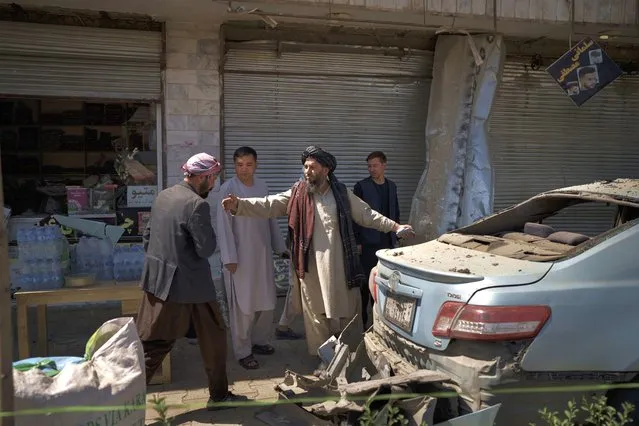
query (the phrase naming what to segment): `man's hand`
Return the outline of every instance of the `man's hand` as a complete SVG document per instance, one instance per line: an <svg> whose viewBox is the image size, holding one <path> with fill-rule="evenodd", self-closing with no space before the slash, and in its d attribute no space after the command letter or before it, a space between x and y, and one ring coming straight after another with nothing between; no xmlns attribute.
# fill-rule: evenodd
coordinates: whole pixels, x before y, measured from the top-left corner
<svg viewBox="0 0 639 426"><path fill-rule="evenodd" d="M358 244L357 247L358 254L361 255L362 253L362 245L360 244Z"/></svg>
<svg viewBox="0 0 639 426"><path fill-rule="evenodd" d="M234 274L237 270L238 263L230 263L224 265L227 270L231 273Z"/></svg>
<svg viewBox="0 0 639 426"><path fill-rule="evenodd" d="M237 211L239 204L239 198L237 197L233 194L229 194L227 197L222 200L222 205L225 210L230 212L233 213Z"/></svg>
<svg viewBox="0 0 639 426"><path fill-rule="evenodd" d="M396 234L398 238L414 237L415 233L411 225L401 225L397 224L393 230Z"/></svg>

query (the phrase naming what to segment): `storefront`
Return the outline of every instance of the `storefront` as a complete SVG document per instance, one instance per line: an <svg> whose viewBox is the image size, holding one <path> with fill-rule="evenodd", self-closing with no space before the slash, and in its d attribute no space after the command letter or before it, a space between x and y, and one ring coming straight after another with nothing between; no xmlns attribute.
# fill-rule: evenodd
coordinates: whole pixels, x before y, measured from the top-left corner
<svg viewBox="0 0 639 426"><path fill-rule="evenodd" d="M409 215L413 195L426 161L424 132L427 117L433 53L425 50L371 47L330 44L253 40L245 42L227 42L223 70L223 152L226 178L233 177L233 153L239 146L251 146L258 151L258 176L266 180L271 193L284 191L302 176L301 154L308 145L318 145L334 154L338 160L337 177L350 188L358 181L368 176L366 158L371 151L382 150L388 157L387 176L397 183L402 220L406 221ZM288 266L286 261L275 259L276 283L282 290L288 283ZM286 236L286 221L280 218L281 236Z"/></svg>
<svg viewBox="0 0 639 426"><path fill-rule="evenodd" d="M17 256L16 241L25 237L19 230L26 225L52 223L52 214L103 222L125 228L121 242L133 243L138 242L153 199L162 181L161 116L160 112L162 40L162 31L146 31L96 28L3 21L0 27L0 141L4 187L4 202L11 210L9 234L14 261ZM77 243L80 233L63 226L69 244Z"/></svg>
<svg viewBox="0 0 639 426"><path fill-rule="evenodd" d="M495 174L494 205L496 211L519 202L530 196L546 190L617 177L639 178L639 119L639 76L625 74L580 107L576 107L544 69L552 62L548 59L540 69L532 70L530 58L508 58L505 65L503 77L490 120L491 148ZM549 220L559 229L595 235L609 228L614 221L614 209L583 205L571 207L563 214Z"/></svg>
<svg viewBox="0 0 639 426"><path fill-rule="evenodd" d="M424 133L427 116L433 53L428 51L420 51L347 46L313 45L296 43L252 42L246 43L228 43L224 63L223 139L225 178L233 176L233 151L245 144L258 150L258 176L267 180L271 192L284 191L300 178L302 172L300 157L305 147L315 144L332 152L338 160L337 177L351 189L358 180L368 177L366 158L370 152L378 150L385 152L388 158L387 176L397 183L402 220L407 220L414 192L424 168L426 158Z"/></svg>

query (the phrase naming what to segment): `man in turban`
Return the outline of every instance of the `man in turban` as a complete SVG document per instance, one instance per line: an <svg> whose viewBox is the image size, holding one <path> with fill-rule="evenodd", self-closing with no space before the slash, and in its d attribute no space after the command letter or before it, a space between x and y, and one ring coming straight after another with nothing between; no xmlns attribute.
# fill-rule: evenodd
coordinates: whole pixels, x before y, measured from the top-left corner
<svg viewBox="0 0 639 426"><path fill-rule="evenodd" d="M201 153L192 157L183 165L184 181L160 192L154 202L151 212L151 218L143 234L143 243L146 254L141 286L144 292L137 318L137 325L145 356L147 385L177 339L185 336L191 323L197 337L207 377L210 397L207 407L214 410L217 402L226 402L239 399L229 391L226 370L226 327L216 300L216 294L208 259L216 249L216 237L212 225L210 207L205 200L213 187L221 168L220 164L212 155Z"/></svg>
<svg viewBox="0 0 639 426"><path fill-rule="evenodd" d="M366 284L367 280L360 263L353 228L353 222L361 226L375 229L381 232L412 232L410 225L401 225L373 210L336 179L334 174L337 164L334 156L318 147L310 146L304 152L301 159L304 169L304 180L298 182L286 192L261 198L238 198L232 193L222 201L224 209L237 216L260 217L288 216L289 240L292 265L295 269L295 275L291 281L294 286L291 293L292 307L303 314L308 350L311 355L316 355L319 346L334 334L339 333L361 310L361 299L359 287ZM356 321L361 325L361 319L358 314Z"/></svg>

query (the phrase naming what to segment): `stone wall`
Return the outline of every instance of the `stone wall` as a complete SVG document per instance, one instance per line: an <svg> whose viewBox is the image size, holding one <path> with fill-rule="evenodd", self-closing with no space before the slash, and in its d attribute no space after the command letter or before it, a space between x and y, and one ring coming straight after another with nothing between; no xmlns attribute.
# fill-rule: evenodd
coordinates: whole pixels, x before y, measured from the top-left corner
<svg viewBox="0 0 639 426"><path fill-rule="evenodd" d="M219 59L220 42L219 37L219 25L201 26L191 23L177 23L167 22L166 35L165 109L166 145L166 165L167 187L182 179L181 166L191 155L200 152L207 152L219 158L220 154L220 92Z"/></svg>
<svg viewBox="0 0 639 426"><path fill-rule="evenodd" d="M200 152L206 152L221 160L222 155L220 147L220 115L221 85L219 72L220 54L220 24L197 24L190 22L170 22L166 22L166 56L164 122L166 130L165 134L166 186L170 186L184 179L180 166L191 156ZM214 228L217 208L219 204L219 180L214 190L209 196ZM211 261L214 278L219 278L219 257L216 253Z"/></svg>

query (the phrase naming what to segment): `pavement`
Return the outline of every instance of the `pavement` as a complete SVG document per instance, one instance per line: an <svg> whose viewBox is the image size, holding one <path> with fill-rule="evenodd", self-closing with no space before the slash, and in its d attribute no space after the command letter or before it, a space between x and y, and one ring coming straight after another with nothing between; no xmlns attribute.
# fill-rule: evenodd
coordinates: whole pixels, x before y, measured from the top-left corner
<svg viewBox="0 0 639 426"><path fill-rule="evenodd" d="M164 397L167 405L176 407L169 409L168 416L174 418L172 425L198 425L202 424L266 426L263 422L255 418L256 413L279 398L273 387L281 382L287 368L303 374L310 374L317 366L317 358L308 355L305 341L272 341L276 350L275 354L268 356L255 355L261 368L257 370L244 370L229 352L228 372L231 391L236 394L246 396L249 400L262 402L266 406L237 408L209 412L204 408L209 396L198 346L181 339L172 352L172 365L173 383L166 385L148 386L147 401L151 401L155 396ZM147 424L160 424L153 421L157 416L150 402L147 409ZM180 405L187 405L183 408L176 406Z"/></svg>
<svg viewBox="0 0 639 426"><path fill-rule="evenodd" d="M198 346L185 339L178 340L171 354L172 366L172 383L165 385L150 385L147 391L147 402L157 396L165 399L165 403L170 406L168 416L173 418L170 425L199 425L204 424L229 425L266 426L264 422L255 418L256 414L267 407L279 397L273 387L281 382L287 369L304 374L311 374L318 364L319 358L308 355L305 340L293 341L282 341L273 339L272 343L276 350L275 354L267 356L255 355L261 365L259 370L244 370L233 357L229 331L227 369L229 378L230 390L235 393L264 404L264 406L235 408L210 412L204 408L209 396L206 386L206 378ZM81 356L84 352L84 346L91 335L103 322L120 316L119 305L112 303L78 304L61 307L52 306L48 309L49 355L62 356L68 355ZM161 425L155 421L157 415L150 402L147 406L146 425ZM303 332L302 316L298 316L291 327L297 332ZM279 320L285 298L278 297L275 319ZM30 329L33 342L35 339L34 311L30 316ZM16 348L14 359L18 359Z"/></svg>

